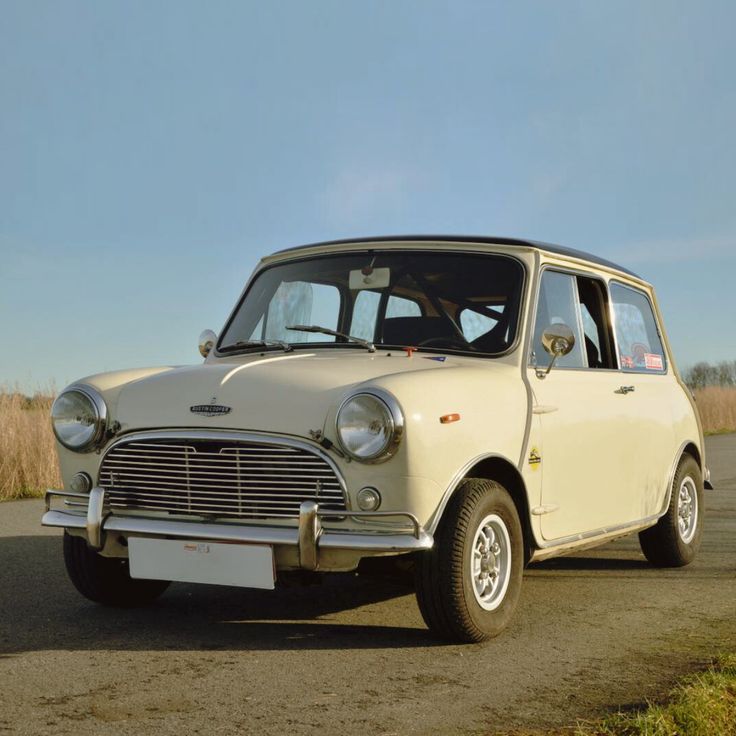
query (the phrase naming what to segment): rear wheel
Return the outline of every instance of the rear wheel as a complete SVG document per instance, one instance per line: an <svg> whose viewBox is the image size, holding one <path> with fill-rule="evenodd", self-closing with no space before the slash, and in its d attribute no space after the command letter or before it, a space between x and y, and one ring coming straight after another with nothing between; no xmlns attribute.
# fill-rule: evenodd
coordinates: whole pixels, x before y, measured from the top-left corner
<svg viewBox="0 0 736 736"><path fill-rule="evenodd" d="M89 600L105 605L124 607L133 607L148 604L164 592L169 585L168 581L143 580L130 578L128 559L103 557L90 548L84 538L72 536L65 532L63 544L65 561L67 572L76 589Z"/></svg>
<svg viewBox="0 0 736 736"><path fill-rule="evenodd" d="M702 534L703 506L703 483L700 467L693 457L686 454L681 459L674 477L669 507L666 513L654 526L639 533L641 549L648 560L653 564L660 567L675 567L684 566L692 562L699 548Z"/></svg>
<svg viewBox="0 0 736 736"><path fill-rule="evenodd" d="M498 635L508 624L515 609L520 590L524 558L522 529L516 507L508 492L498 483L483 479L465 479L449 503L435 537L435 545L431 550L419 554L416 563L416 592L421 613L430 630L441 637L457 641L478 642Z"/></svg>

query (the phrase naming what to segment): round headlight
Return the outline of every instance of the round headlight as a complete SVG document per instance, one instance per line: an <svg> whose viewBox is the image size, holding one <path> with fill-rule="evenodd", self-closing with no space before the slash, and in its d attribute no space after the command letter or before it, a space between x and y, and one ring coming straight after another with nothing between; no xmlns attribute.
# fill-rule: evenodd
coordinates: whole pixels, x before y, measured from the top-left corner
<svg viewBox="0 0 736 736"><path fill-rule="evenodd" d="M78 452L85 452L95 449L104 437L107 417L107 410L103 399L97 392L88 387L74 387L61 393L54 402L51 413L53 430L58 441L68 449Z"/></svg>
<svg viewBox="0 0 736 736"><path fill-rule="evenodd" d="M388 394L381 397L372 393L361 393L348 398L339 409L337 416L337 434L340 444L347 454L356 459L365 462L380 462L389 458L395 453L403 432L403 416L397 402Z"/></svg>

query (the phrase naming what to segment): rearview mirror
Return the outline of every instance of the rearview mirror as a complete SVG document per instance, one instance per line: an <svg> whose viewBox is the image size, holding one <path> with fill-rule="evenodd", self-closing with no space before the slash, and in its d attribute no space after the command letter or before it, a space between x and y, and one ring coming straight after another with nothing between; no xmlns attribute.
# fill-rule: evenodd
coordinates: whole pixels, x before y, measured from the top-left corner
<svg viewBox="0 0 736 736"><path fill-rule="evenodd" d="M546 352L553 356L546 371L538 367L536 373L537 377L541 379L545 378L549 373L558 358L569 354L575 346L575 337L573 331L566 325L561 323L548 326L542 333L542 344Z"/></svg>
<svg viewBox="0 0 736 736"><path fill-rule="evenodd" d="M211 330L207 329L202 332L199 337L199 345L198 345L200 354L205 358L208 356L217 341L217 334Z"/></svg>

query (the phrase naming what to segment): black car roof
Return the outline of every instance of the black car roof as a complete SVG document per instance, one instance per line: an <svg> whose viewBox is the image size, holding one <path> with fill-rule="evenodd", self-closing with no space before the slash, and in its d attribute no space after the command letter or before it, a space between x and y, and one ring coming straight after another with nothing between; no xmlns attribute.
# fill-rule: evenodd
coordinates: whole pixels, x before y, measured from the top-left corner
<svg viewBox="0 0 736 736"><path fill-rule="evenodd" d="M501 237L457 235L428 235L405 235L342 239L318 242L279 250L275 254L282 254L320 246L347 244L418 241L479 243L496 244L500 245L538 248L552 253L584 260L622 272L641 280L640 276L630 270L615 263L590 253L578 250L540 241Z"/></svg>

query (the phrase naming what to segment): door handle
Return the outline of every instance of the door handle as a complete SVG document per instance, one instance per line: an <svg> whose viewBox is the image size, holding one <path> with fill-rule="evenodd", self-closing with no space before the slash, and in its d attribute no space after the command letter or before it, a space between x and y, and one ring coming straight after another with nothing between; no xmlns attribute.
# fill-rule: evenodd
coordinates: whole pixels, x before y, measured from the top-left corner
<svg viewBox="0 0 736 736"><path fill-rule="evenodd" d="M635 386L629 385L631 386L622 386L617 389L616 389L614 393L626 395L627 394L635 391Z"/></svg>

